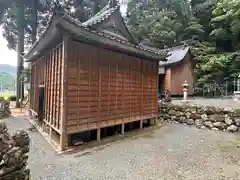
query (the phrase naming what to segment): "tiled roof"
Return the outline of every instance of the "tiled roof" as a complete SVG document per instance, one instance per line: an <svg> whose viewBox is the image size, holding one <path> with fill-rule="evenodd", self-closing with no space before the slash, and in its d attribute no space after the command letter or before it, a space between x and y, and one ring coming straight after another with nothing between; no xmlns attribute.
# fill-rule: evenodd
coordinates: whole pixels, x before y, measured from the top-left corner
<svg viewBox="0 0 240 180"><path fill-rule="evenodd" d="M94 30L92 30L89 28L85 26L76 19L69 15L70 14L65 13L65 15L64 15L66 19L71 21L71 22L84 29L93 33L97 34L97 35L105 37L115 41L119 42L123 44L129 45L133 47L135 47L141 50L153 53L154 54L161 55L161 54L163 55L167 53L165 52L167 51L158 49L152 50L151 50L147 48L145 48L140 45L136 45L132 44L127 41L122 40L116 37L117 36L112 36L108 34L98 31Z"/></svg>
<svg viewBox="0 0 240 180"><path fill-rule="evenodd" d="M81 26L90 27L93 25L95 25L102 22L110 17L115 11L119 10L120 6L121 5L118 5L114 7L110 7L110 6L109 2L101 11L88 20L81 24L83 25Z"/></svg>
<svg viewBox="0 0 240 180"><path fill-rule="evenodd" d="M180 46L178 46L168 49L168 53L166 59L168 61L162 62L164 61L160 61L159 64L160 67L169 65L177 63L183 60L186 55L188 52L190 48L188 47L190 46L182 45Z"/></svg>
<svg viewBox="0 0 240 180"><path fill-rule="evenodd" d="M154 48L147 48L139 44L133 44L128 41L113 35L92 29L91 26L99 23L103 21L113 14L116 10L119 10L119 5L112 7L109 4L93 17L86 21L87 22L82 23L67 13L62 11L52 14L52 16L47 24L46 28L42 35L33 45L25 56L25 57L29 56L29 54L33 53L33 56L35 56L33 52L32 52L39 43L41 39L43 39L47 33L47 32L50 28L52 23L56 23L56 21L61 21L61 19L74 24L74 25L94 34L107 38L113 41L133 47L146 52L150 53L154 55L165 57L167 53L166 52L165 50L162 50Z"/></svg>

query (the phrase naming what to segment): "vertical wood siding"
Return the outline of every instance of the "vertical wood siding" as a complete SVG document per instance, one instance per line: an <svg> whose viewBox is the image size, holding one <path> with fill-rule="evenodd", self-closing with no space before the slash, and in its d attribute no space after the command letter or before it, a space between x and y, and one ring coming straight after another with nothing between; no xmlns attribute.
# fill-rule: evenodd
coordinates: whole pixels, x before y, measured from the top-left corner
<svg viewBox="0 0 240 180"><path fill-rule="evenodd" d="M188 95L189 93L189 95L193 94L193 69L192 69L189 55L188 53L182 62L182 63L175 66L171 67L171 94L174 95L182 95L183 93L182 88L182 84L183 84L186 79L189 85Z"/></svg>
<svg viewBox="0 0 240 180"><path fill-rule="evenodd" d="M164 81L163 93L165 94L165 92L167 89L171 91L171 68L166 68L166 72L165 76Z"/></svg>
<svg viewBox="0 0 240 180"><path fill-rule="evenodd" d="M38 112L39 97L38 86L44 84L44 79L45 65L44 67L45 62L45 58L43 57L38 59L33 63L32 62L31 78L32 76L31 81L30 100L30 107L34 112Z"/></svg>
<svg viewBox="0 0 240 180"><path fill-rule="evenodd" d="M34 63L32 65L32 69L31 73L32 77L31 81L30 102L30 107L34 112L38 113L38 99L39 95L38 92L38 88L40 84L45 84L45 98L44 96L45 102L45 117L44 121L57 131L59 131L60 127L60 116L62 109L61 86L63 85L62 76L62 44L59 44L57 47L48 53L40 59L39 59Z"/></svg>
<svg viewBox="0 0 240 180"><path fill-rule="evenodd" d="M67 74L67 115L66 124L68 133L72 133L77 132L129 122L156 117L157 113L157 62L152 62L132 57L122 54L71 41L69 45L67 67L68 65Z"/></svg>

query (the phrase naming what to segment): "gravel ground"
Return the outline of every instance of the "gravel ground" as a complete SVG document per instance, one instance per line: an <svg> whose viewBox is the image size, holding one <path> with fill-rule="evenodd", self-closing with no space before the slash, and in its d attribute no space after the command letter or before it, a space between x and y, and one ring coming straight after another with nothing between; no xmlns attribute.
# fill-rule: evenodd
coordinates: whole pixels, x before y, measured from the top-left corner
<svg viewBox="0 0 240 180"><path fill-rule="evenodd" d="M208 130L202 130L178 124L167 124L160 128L152 131L147 134L133 138L127 139L112 143L107 146L98 148L83 155L79 153L60 155L56 155L50 146L38 132L29 132L31 139L31 148L29 160L29 165L34 180L106 180L154 180L213 180L239 180L240 170L240 149L238 145L240 144L240 135L221 132L216 132ZM9 127L10 131L14 131L19 128L26 129L30 126L24 117L12 117L4 120Z"/></svg>
<svg viewBox="0 0 240 180"><path fill-rule="evenodd" d="M217 106L224 108L226 107L229 108L240 108L240 103L236 102L231 98L223 99L211 99L197 98L191 99L193 98L189 98L189 104L193 104L204 105L202 106L206 105ZM176 104L178 104L182 103L182 101L178 99L179 100L173 99L172 102Z"/></svg>

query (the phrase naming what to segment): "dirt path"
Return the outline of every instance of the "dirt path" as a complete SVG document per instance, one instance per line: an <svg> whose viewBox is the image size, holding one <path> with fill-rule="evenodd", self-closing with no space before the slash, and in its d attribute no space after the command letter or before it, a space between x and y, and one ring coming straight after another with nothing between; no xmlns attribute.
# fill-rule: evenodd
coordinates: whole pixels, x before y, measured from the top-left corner
<svg viewBox="0 0 240 180"><path fill-rule="evenodd" d="M100 180L104 179L111 180L127 180L131 179L146 180L156 179L159 180L201 180L205 179L220 180L239 180L240 170L240 148L237 147L240 143L240 135L221 132L217 132L205 130L200 130L195 128L177 124L167 124L161 128L153 131L148 135L120 141L122 142L113 143L108 146L99 148L84 155L77 153L69 155L57 155L38 132L29 132L31 137L31 150L29 160L29 165L34 180L87 180L85 179ZM12 117L4 120L8 125L10 131L14 131L19 128L26 129L30 126L27 120L23 117Z"/></svg>

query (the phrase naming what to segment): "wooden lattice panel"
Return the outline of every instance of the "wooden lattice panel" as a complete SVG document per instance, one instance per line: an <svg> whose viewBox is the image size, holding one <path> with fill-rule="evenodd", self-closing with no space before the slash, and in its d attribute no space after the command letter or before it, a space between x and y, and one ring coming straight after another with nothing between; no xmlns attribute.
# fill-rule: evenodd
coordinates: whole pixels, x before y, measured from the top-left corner
<svg viewBox="0 0 240 180"><path fill-rule="evenodd" d="M67 132L70 133L77 132L124 123L131 122L147 118L156 117L157 113L157 62L152 62L143 60L107 50L94 47L89 45L85 45L77 42L70 42L68 50L67 71L67 124Z"/></svg>
<svg viewBox="0 0 240 180"><path fill-rule="evenodd" d="M62 85L62 64L63 60L62 53L62 44L59 44L56 48L51 51L47 52L44 56L32 63L31 79L31 84L30 99L31 109L37 113L38 112L39 96L39 85L45 85L44 100L45 109L44 120L47 123L56 130L59 131L60 127L60 121L61 117L60 117L62 109L62 100L61 95Z"/></svg>

